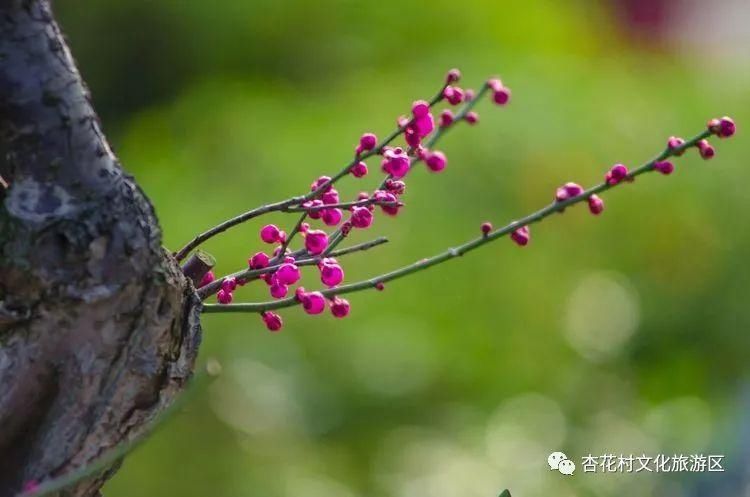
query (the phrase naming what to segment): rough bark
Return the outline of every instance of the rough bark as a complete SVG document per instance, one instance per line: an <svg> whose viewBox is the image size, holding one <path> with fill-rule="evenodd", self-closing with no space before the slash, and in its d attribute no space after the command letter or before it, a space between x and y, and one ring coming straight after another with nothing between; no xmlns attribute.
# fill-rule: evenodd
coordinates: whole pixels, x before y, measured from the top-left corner
<svg viewBox="0 0 750 497"><path fill-rule="evenodd" d="M52 15L48 0L0 0L0 174L9 186L0 186L0 497L19 493L25 482L52 479L84 465L111 448L138 435L146 423L171 403L190 377L200 339L199 302L192 287L168 252L161 247L161 234L153 208L133 179L124 173L103 136L86 89ZM93 496L115 468L110 468L64 492L64 496Z"/></svg>

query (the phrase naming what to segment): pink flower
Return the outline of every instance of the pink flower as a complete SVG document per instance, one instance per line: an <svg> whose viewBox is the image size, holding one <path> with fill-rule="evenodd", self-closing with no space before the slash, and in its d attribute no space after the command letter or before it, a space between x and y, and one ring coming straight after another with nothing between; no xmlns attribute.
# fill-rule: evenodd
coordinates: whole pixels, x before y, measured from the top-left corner
<svg viewBox="0 0 750 497"><path fill-rule="evenodd" d="M318 265L320 271L321 281L323 284L329 287L334 287L340 284L344 278L344 271L334 258L324 258Z"/></svg>
<svg viewBox="0 0 750 497"><path fill-rule="evenodd" d="M451 125L454 121L454 117L453 112L449 109L444 109L440 115L439 124L440 127L447 127Z"/></svg>
<svg viewBox="0 0 750 497"><path fill-rule="evenodd" d="M427 113L425 116L421 117L415 118L412 124L417 133L420 138L423 138L428 135L433 131L435 126L434 119L431 113Z"/></svg>
<svg viewBox="0 0 750 497"><path fill-rule="evenodd" d="M273 298L280 299L286 297L288 293L288 285L284 284L276 279L270 287L270 293Z"/></svg>
<svg viewBox="0 0 750 497"><path fill-rule="evenodd" d="M359 162L353 166L350 170L350 172L354 177L359 178L366 176L368 172L368 168L365 162Z"/></svg>
<svg viewBox="0 0 750 497"><path fill-rule="evenodd" d="M461 75L459 69L454 68L450 70L449 70L446 76L446 83L449 84L457 82L460 79Z"/></svg>
<svg viewBox="0 0 750 497"><path fill-rule="evenodd" d="M736 126L734 122L730 117L725 116L720 119L720 126L718 136L721 138L727 138L733 136L736 132Z"/></svg>
<svg viewBox="0 0 750 497"><path fill-rule="evenodd" d="M485 222L481 224L480 229L483 235L487 235L492 231L493 227L493 225L489 222Z"/></svg>
<svg viewBox="0 0 750 497"><path fill-rule="evenodd" d="M277 314L273 312L267 311L260 314L268 330L275 332L281 330L283 325L283 321L281 317Z"/></svg>
<svg viewBox="0 0 750 497"><path fill-rule="evenodd" d="M324 205L329 205L336 204L340 202L340 198L338 192L334 188L330 188L329 190L322 194L321 198L320 198Z"/></svg>
<svg viewBox="0 0 750 497"><path fill-rule="evenodd" d="M325 299L321 292L315 291L313 292L305 293L301 293L301 296L298 296L306 313L313 315L316 314L320 314L325 309L326 303Z"/></svg>
<svg viewBox="0 0 750 497"><path fill-rule="evenodd" d="M372 225L373 219L373 215L371 211L366 207L353 207L352 212L350 219L352 226L359 228L367 228Z"/></svg>
<svg viewBox="0 0 750 497"><path fill-rule="evenodd" d="M509 101L511 97L511 92L509 88L505 87L501 87L500 89L493 91L493 101L498 105L506 105Z"/></svg>
<svg viewBox="0 0 750 497"><path fill-rule="evenodd" d="M493 78L488 80L486 84L490 89L494 91L498 91L502 89L503 87L502 81L498 78Z"/></svg>
<svg viewBox="0 0 750 497"><path fill-rule="evenodd" d="M248 261L248 265L250 269L260 269L264 268L268 266L270 261L268 255L262 252L258 252L251 257Z"/></svg>
<svg viewBox="0 0 750 497"><path fill-rule="evenodd" d="M311 219L315 219L315 220L319 219L322 215L320 207L324 205L323 201L319 199L316 199L311 201L305 202L302 206L308 209L308 215Z"/></svg>
<svg viewBox="0 0 750 497"><path fill-rule="evenodd" d="M447 164L447 159L444 153L438 151L434 151L429 154L426 159L425 163L430 170L434 172L439 172L444 170Z"/></svg>
<svg viewBox="0 0 750 497"><path fill-rule="evenodd" d="M235 277L227 277L222 281L221 288L221 289L228 293L230 293L234 291L238 285L237 281Z"/></svg>
<svg viewBox="0 0 750 497"><path fill-rule="evenodd" d="M720 119L716 118L709 120L707 126L710 131L714 134L720 138L726 138L730 137L734 135L736 131L736 126L734 122L731 118L725 116Z"/></svg>
<svg viewBox="0 0 750 497"><path fill-rule="evenodd" d="M411 147L419 147L421 143L421 136L416 128L413 123L407 126L404 130L404 137L407 144Z"/></svg>
<svg viewBox="0 0 750 497"><path fill-rule="evenodd" d="M382 167L385 172L397 179L400 179L408 173L410 166L410 158L402 148L395 148L394 149L390 149L383 153L384 157L382 163Z"/></svg>
<svg viewBox="0 0 750 497"><path fill-rule="evenodd" d="M595 194L592 194L587 200L589 209L591 213L595 215L599 215L604 209L604 203L602 199Z"/></svg>
<svg viewBox="0 0 750 497"><path fill-rule="evenodd" d="M336 296L330 303L330 307L332 315L337 318L344 318L349 314L350 310L350 306L349 302L345 299Z"/></svg>
<svg viewBox="0 0 750 497"><path fill-rule="evenodd" d="M387 191L391 192L395 195L402 195L405 191L406 186L403 181L397 180L387 179L384 185Z"/></svg>
<svg viewBox="0 0 750 497"><path fill-rule="evenodd" d="M672 162L666 161L658 161L654 163L653 168L658 171L662 174L667 175L671 174L674 170L674 166Z"/></svg>
<svg viewBox="0 0 750 497"><path fill-rule="evenodd" d="M311 191L317 191L323 184L327 185L324 191L328 191L333 186L330 184L331 178L327 176L321 176L311 184Z"/></svg>
<svg viewBox="0 0 750 497"><path fill-rule="evenodd" d="M328 236L323 230L309 230L305 235L305 246L308 252L313 255L317 255L324 252L328 245Z"/></svg>
<svg viewBox="0 0 750 497"><path fill-rule="evenodd" d="M627 177L628 173L627 167L622 164L615 164L607 173L605 176L605 180L608 184L613 185L617 184Z"/></svg>
<svg viewBox="0 0 750 497"><path fill-rule="evenodd" d="M213 272L212 271L208 271L203 277L200 282L198 286L199 286L199 288L204 286L214 281L215 280L215 276Z"/></svg>
<svg viewBox="0 0 750 497"><path fill-rule="evenodd" d="M568 199L576 197L582 194L585 190L578 183L568 182L562 186L557 189L555 197L556 201L564 201Z"/></svg>
<svg viewBox="0 0 750 497"><path fill-rule="evenodd" d="M468 124L473 125L479 122L479 114L473 111L471 111L466 114L465 119Z"/></svg>
<svg viewBox="0 0 750 497"><path fill-rule="evenodd" d="M398 200L396 196L389 192L379 190L375 192L373 196L376 200L384 202L397 202ZM401 206L399 205L387 206L389 205L381 205L381 210L386 214L392 216L396 216Z"/></svg>
<svg viewBox="0 0 750 497"><path fill-rule="evenodd" d="M278 269L274 274L275 278L282 284L287 285L295 284L301 277L301 273L298 266L295 264L293 259L287 257L285 263L281 264Z"/></svg>
<svg viewBox="0 0 750 497"><path fill-rule="evenodd" d="M708 160L715 156L715 148L706 140L704 139L697 142L697 146L699 149L700 154L703 159Z"/></svg>
<svg viewBox="0 0 750 497"><path fill-rule="evenodd" d="M667 145L668 149L675 155L679 156L683 154L684 150L677 152L675 151L685 144L685 140L679 137L671 136L668 140Z"/></svg>
<svg viewBox="0 0 750 497"><path fill-rule="evenodd" d="M282 241L281 232L277 226L272 224L270 224L263 227L260 232L260 236L263 242L270 244L276 243Z"/></svg>
<svg viewBox="0 0 750 497"><path fill-rule="evenodd" d="M443 97L452 105L458 105L463 101L464 97L464 93L462 89L458 87L450 86L446 86L443 92Z"/></svg>
<svg viewBox="0 0 750 497"><path fill-rule="evenodd" d="M364 133L360 138L359 144L359 148L357 154L361 153L361 151L367 151L371 150L375 148L377 144L377 138L375 134L371 133Z"/></svg>
<svg viewBox="0 0 750 497"><path fill-rule="evenodd" d="M232 302L233 298L233 297L232 293L227 291L223 289L222 289L217 292L217 301L221 304L228 304Z"/></svg>
<svg viewBox="0 0 750 497"><path fill-rule="evenodd" d="M341 220L343 216L342 210L338 208L328 209L324 210L322 215L322 219L325 224L329 226L334 226L338 225Z"/></svg>
<svg viewBox="0 0 750 497"><path fill-rule="evenodd" d="M430 107L429 103L423 100L418 100L413 103L412 108L412 112L415 119L418 119L427 116L430 112Z"/></svg>
<svg viewBox="0 0 750 497"><path fill-rule="evenodd" d="M514 231L511 235L511 239L519 246L525 246L529 243L530 239L530 231L528 226L522 226Z"/></svg>

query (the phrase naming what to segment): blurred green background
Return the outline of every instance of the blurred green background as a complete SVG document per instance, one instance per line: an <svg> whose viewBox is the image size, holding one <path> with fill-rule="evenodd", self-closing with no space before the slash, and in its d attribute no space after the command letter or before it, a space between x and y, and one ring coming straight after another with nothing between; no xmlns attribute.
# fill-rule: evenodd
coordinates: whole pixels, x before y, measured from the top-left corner
<svg viewBox="0 0 750 497"><path fill-rule="evenodd" d="M440 144L450 166L439 176L419 170L408 178L407 206L397 219L378 217L372 230L355 232L350 244L387 233L392 243L344 261L349 282L403 265L476 235L482 220L501 225L549 202L556 187L567 180L593 185L613 162L637 165L659 152L670 134L693 136L711 116L732 115L739 124L738 137L717 144L717 158L705 163L692 151L679 160L674 176L649 175L605 195L606 212L598 219L579 206L532 228L533 242L523 251L506 239L428 272L390 284L385 291L351 295L352 315L344 321L285 309L283 333L269 334L256 315L207 315L200 364L215 357L224 368L219 378L197 384L190 400L147 443L132 454L105 489L107 497L138 496L491 497L507 486L520 496L659 495L747 495L750 436L748 264L748 145L742 124L750 122L750 66L746 2L536 0L524 2L434 0L430 2L326 0L111 0L96 2L57 1L57 12L115 149L155 204L167 247L175 249L199 231L251 207L305 191L313 178L340 170L364 130L386 135L414 99L432 96L450 67L462 69L464 86L475 87L496 73L513 89L513 101L506 109L480 103L481 124L454 129ZM725 473L611 475L582 473L580 459L587 454L725 454ZM246 224L206 244L222 273L242 269L248 255L262 248L257 233L262 222ZM570 478L548 470L546 460L552 450L564 450L580 467ZM342 182L340 190L347 198L379 181L372 175ZM265 285L249 285L234 295L240 302L268 298ZM268 220L291 227L293 216L270 216ZM315 286L317 275L307 271L305 287Z"/></svg>

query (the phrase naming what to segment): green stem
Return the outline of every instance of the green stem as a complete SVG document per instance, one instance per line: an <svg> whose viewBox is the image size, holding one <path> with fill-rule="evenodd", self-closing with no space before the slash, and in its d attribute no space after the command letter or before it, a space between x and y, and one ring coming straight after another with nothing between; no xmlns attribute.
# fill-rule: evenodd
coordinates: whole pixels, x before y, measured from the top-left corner
<svg viewBox="0 0 750 497"><path fill-rule="evenodd" d="M526 226L539 222L552 214L562 211L568 207L586 200L592 195L601 193L628 181L624 180L618 184L612 185L604 182L588 189L580 195L561 201L553 203L537 211L479 238L474 239L429 258L423 259L414 263L367 280L320 291L324 296L329 297L362 291L390 281L398 279L461 256L492 241L499 239L521 227ZM205 305L202 312L210 313L231 312L261 312L280 309L300 304L294 296L284 299L260 303L246 303L223 305ZM642 174L653 170L654 163L679 154L686 149L694 146L699 141L711 135L711 131L707 130L686 141L683 145L674 149L667 148L658 156L628 173L627 179L632 179Z"/></svg>

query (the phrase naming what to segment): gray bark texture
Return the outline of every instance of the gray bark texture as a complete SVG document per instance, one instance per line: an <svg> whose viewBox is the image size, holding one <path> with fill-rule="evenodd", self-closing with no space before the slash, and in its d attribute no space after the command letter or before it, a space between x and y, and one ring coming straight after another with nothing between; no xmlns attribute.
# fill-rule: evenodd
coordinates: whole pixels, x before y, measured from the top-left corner
<svg viewBox="0 0 750 497"><path fill-rule="evenodd" d="M171 255L162 248L160 229L153 208L136 183L121 168L102 133L86 88L51 13L49 0L0 0L0 175L9 186L0 185L0 496L17 495L28 481L43 482L80 468L115 447L139 436L145 425L172 403L191 375L201 335L199 320L200 305L191 282L185 278ZM58 495L75 496L99 495L99 488L117 467L110 467Z"/></svg>

